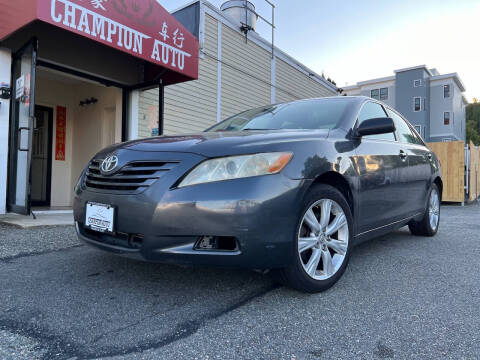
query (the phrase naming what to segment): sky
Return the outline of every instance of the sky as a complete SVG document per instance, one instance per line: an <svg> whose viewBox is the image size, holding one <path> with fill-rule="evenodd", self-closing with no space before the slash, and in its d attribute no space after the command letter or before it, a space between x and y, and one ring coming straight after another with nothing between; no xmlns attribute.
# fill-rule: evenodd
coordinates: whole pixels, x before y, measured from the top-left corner
<svg viewBox="0 0 480 360"><path fill-rule="evenodd" d="M424 64L431 68L435 68L442 74L457 72L466 87L465 95L470 102L473 97L480 98L480 0L362 0L272 0L275 6L275 45L319 74L323 73L335 81L339 87L370 79L394 75L393 70ZM267 19L271 19L271 7L263 0L250 0L256 5L258 13ZM157 0L170 12L188 2L187 0ZM259 19L257 30L265 39L271 40L271 29ZM219 7L223 0L208 0Z"/></svg>

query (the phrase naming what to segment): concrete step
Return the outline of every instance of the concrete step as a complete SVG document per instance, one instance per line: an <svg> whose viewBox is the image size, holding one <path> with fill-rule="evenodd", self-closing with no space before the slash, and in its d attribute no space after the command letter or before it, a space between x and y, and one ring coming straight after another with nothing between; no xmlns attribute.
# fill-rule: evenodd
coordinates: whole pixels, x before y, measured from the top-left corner
<svg viewBox="0 0 480 360"><path fill-rule="evenodd" d="M33 215L28 216L11 213L4 215L0 215L0 223L12 225L17 226L23 228L29 228L47 226L70 226L74 225L73 214L73 210L54 210L50 211L46 210L47 211L34 211L35 219Z"/></svg>

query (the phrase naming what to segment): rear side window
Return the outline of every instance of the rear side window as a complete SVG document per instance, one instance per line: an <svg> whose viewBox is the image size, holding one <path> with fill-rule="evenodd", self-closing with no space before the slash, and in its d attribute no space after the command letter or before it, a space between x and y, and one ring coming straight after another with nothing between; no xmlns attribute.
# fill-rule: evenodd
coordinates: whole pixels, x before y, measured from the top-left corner
<svg viewBox="0 0 480 360"><path fill-rule="evenodd" d="M363 106L359 114L358 119L358 126L364 121L370 119L384 117L388 117L381 105L377 103L371 102L366 102ZM395 141L394 133L385 133L387 134L370 135L363 137L369 139L380 140Z"/></svg>
<svg viewBox="0 0 480 360"><path fill-rule="evenodd" d="M407 143L414 144L424 145L423 141L411 130L409 126L404 119L394 112L389 109L386 109L389 115L394 121L398 136L399 136L399 141L403 143Z"/></svg>

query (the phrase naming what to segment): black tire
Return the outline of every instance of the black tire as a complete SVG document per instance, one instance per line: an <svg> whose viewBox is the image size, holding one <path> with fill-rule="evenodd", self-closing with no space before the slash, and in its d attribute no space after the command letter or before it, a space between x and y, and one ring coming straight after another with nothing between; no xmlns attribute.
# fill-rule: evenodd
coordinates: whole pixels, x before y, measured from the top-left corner
<svg viewBox="0 0 480 360"><path fill-rule="evenodd" d="M420 221L411 220L408 225L411 234L418 236L425 236L430 237L434 236L437 232L439 227L440 221L440 208L441 194L436 184L432 184L428 194L427 203L425 211L423 217ZM430 211L429 206L431 197L434 190L438 195L439 202L438 207L438 219L437 224L435 228L432 227L430 220Z"/></svg>
<svg viewBox="0 0 480 360"><path fill-rule="evenodd" d="M324 184L320 184L314 186L308 191L303 200L300 213L297 214L298 220L294 236L294 241L295 245L292 249L292 262L286 267L276 272L277 278L283 284L303 292L314 293L325 291L335 284L343 274L348 264L353 242L353 219L350 208L343 194L335 188L329 185ZM335 201L341 208L347 220L348 228L348 245L344 257L343 262L336 272L330 278L323 280L317 280L307 274L301 262L298 250L298 237L303 218L305 214L310 207L321 199L329 199Z"/></svg>

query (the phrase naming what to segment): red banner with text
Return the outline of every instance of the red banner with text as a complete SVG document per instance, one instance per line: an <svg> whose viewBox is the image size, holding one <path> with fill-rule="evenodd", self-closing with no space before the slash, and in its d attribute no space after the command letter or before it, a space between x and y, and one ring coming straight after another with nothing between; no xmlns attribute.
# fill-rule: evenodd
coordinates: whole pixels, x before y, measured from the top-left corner
<svg viewBox="0 0 480 360"><path fill-rule="evenodd" d="M38 0L38 18L49 23L132 55L194 79L198 79L198 39L194 36L173 16L169 13L155 0Z"/></svg>
<svg viewBox="0 0 480 360"><path fill-rule="evenodd" d="M65 151L66 129L66 107L58 106L56 110L56 135L55 160L65 161Z"/></svg>

